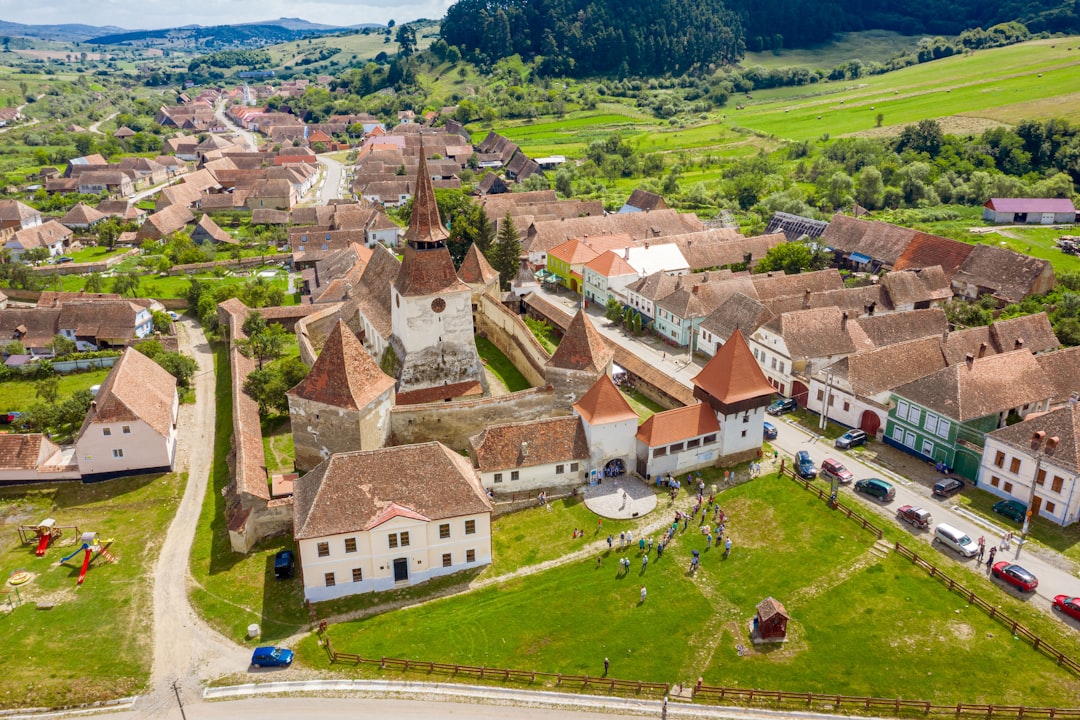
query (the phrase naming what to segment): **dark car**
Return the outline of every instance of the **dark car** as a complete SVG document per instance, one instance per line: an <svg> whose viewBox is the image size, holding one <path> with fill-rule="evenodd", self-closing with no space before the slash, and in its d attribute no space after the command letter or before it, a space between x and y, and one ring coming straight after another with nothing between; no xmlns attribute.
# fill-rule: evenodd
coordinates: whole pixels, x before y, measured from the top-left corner
<svg viewBox="0 0 1080 720"><path fill-rule="evenodd" d="M796 452L795 460L796 470L799 476L805 479L811 479L817 477L817 471L814 463L808 452L804 450Z"/></svg>
<svg viewBox="0 0 1080 720"><path fill-rule="evenodd" d="M1025 518L1027 511L1027 507L1018 501L1014 500L1002 500L997 502L992 506L992 510L996 513L1000 514L1018 523L1022 522Z"/></svg>
<svg viewBox="0 0 1080 720"><path fill-rule="evenodd" d="M1038 585L1038 580L1031 572L1018 565L1009 563L1005 560L994 564L992 571L993 577L998 578L1013 586L1025 592L1033 592Z"/></svg>
<svg viewBox="0 0 1080 720"><path fill-rule="evenodd" d="M933 488L933 495L939 497L946 498L958 492L964 488L964 482L956 478L946 478L936 483Z"/></svg>
<svg viewBox="0 0 1080 720"><path fill-rule="evenodd" d="M797 401L792 398L780 398L772 403L767 407L767 411L770 415L779 416L797 410L798 406Z"/></svg>
<svg viewBox="0 0 1080 720"><path fill-rule="evenodd" d="M886 502L893 500L895 496L895 489L891 484L880 479L873 478L856 481L854 488L855 490L872 496Z"/></svg>
<svg viewBox="0 0 1080 720"><path fill-rule="evenodd" d="M867 437L864 431L856 429L851 429L835 440L834 444L837 449L849 449L866 443Z"/></svg>
<svg viewBox="0 0 1080 720"><path fill-rule="evenodd" d="M772 423L765 421L763 424L763 434L765 439L776 439L778 435L778 431L776 427Z"/></svg>
<svg viewBox="0 0 1080 720"><path fill-rule="evenodd" d="M251 665L258 667L286 667L290 666L294 658L294 652L286 648L266 646L256 648L253 653L251 661Z"/></svg>
<svg viewBox="0 0 1080 720"><path fill-rule="evenodd" d="M275 555L274 566L275 577L279 579L287 579L293 576L295 565L295 554L290 550L281 550Z"/></svg>
<svg viewBox="0 0 1080 720"><path fill-rule="evenodd" d="M897 509L897 517L917 528L924 529L928 527L932 522L932 516L927 510L910 505L904 505Z"/></svg>
<svg viewBox="0 0 1080 720"><path fill-rule="evenodd" d="M1065 614L1075 619L1080 620L1080 598L1064 595L1056 595L1053 600L1052 608Z"/></svg>

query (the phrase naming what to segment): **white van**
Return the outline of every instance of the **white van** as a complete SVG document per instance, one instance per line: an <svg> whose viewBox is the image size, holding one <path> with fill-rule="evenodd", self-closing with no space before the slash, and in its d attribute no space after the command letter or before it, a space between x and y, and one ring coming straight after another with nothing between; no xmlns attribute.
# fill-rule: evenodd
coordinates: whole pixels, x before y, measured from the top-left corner
<svg viewBox="0 0 1080 720"><path fill-rule="evenodd" d="M944 523L942 523L936 526L934 533L933 542L939 542L965 557L972 557L976 555L978 551L978 547L977 543L959 529Z"/></svg>

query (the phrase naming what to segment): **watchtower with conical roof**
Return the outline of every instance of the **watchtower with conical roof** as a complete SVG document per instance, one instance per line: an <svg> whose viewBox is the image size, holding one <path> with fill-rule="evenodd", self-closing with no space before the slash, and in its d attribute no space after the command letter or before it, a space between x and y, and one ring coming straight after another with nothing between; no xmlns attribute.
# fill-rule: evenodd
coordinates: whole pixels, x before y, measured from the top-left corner
<svg viewBox="0 0 1080 720"><path fill-rule="evenodd" d="M437 401L482 394L487 384L475 344L471 302L472 290L457 276L446 242L449 235L440 218L423 146L421 144L416 192L409 226L405 234L406 245L400 269L391 290L392 333L390 343L394 356L389 363L384 357L383 366L394 369L398 383L397 404Z"/></svg>
<svg viewBox="0 0 1080 720"><path fill-rule="evenodd" d="M554 403L568 407L582 398L602 375L611 373L614 352L594 326L583 310L579 310L569 324L555 352L545 365L545 380L554 388Z"/></svg>

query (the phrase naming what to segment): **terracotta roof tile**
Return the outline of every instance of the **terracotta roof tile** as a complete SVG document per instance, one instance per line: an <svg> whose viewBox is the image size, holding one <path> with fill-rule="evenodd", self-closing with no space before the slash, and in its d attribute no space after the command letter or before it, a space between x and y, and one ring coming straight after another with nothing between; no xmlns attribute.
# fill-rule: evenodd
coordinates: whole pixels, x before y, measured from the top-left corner
<svg viewBox="0 0 1080 720"><path fill-rule="evenodd" d="M858 318L854 320L868 337L875 347L882 347L915 339L932 337L939 341L950 326L944 312L939 308L882 314Z"/></svg>
<svg viewBox="0 0 1080 720"><path fill-rule="evenodd" d="M131 347L125 350L104 381L95 397L96 409L91 409L80 431L80 437L91 424L141 420L145 422L162 437L168 437L172 432L174 419L173 406L176 396L176 379L154 361Z"/></svg>
<svg viewBox="0 0 1080 720"><path fill-rule="evenodd" d="M603 374L572 408L586 423L592 426L631 420L637 420L638 416L607 374Z"/></svg>
<svg viewBox="0 0 1080 720"><path fill-rule="evenodd" d="M1019 349L1026 349L1033 353L1041 353L1058 349L1061 345L1045 312L996 321L990 325L990 332L999 353Z"/></svg>
<svg viewBox="0 0 1080 720"><path fill-rule="evenodd" d="M860 348L855 343L849 330L849 325L855 326L855 319L844 319L845 312L834 306L802 310L785 313L765 325L768 329L782 336L792 359L806 359L854 353Z"/></svg>
<svg viewBox="0 0 1080 720"><path fill-rule="evenodd" d="M842 366L841 373L845 374L855 393L869 397L892 389L938 371L946 367L946 361L941 349L941 337L926 337L902 342L849 356L832 367Z"/></svg>
<svg viewBox="0 0 1080 720"><path fill-rule="evenodd" d="M753 355L741 330L736 330L721 347L691 382L711 397L725 404L733 404L743 400L770 396L775 390L770 384Z"/></svg>
<svg viewBox="0 0 1080 720"><path fill-rule="evenodd" d="M980 244L975 246L953 278L954 282L965 285L971 285L982 291L991 292L994 297L1009 302L1019 302L1035 292L1038 282L1048 274L1051 278L1050 287L1052 287L1053 272L1048 260L1022 255L1006 249L988 245Z"/></svg>
<svg viewBox="0 0 1080 720"><path fill-rule="evenodd" d="M34 434L0 434L0 471L34 470L60 448L38 432Z"/></svg>
<svg viewBox="0 0 1080 720"><path fill-rule="evenodd" d="M706 402L656 413L650 417L639 427L636 438L649 447L662 446L719 431L719 425L714 411Z"/></svg>
<svg viewBox="0 0 1080 720"><path fill-rule="evenodd" d="M470 438L470 454L481 472L534 466L574 460L583 460L590 457L590 450L580 418L576 416L506 424L493 426Z"/></svg>
<svg viewBox="0 0 1080 720"><path fill-rule="evenodd" d="M911 241L894 265L894 271L929 269L934 266L939 266L949 282L970 253L974 245L942 237L920 232L916 232Z"/></svg>
<svg viewBox="0 0 1080 720"><path fill-rule="evenodd" d="M871 221L853 218L837 213L832 219L821 237L822 241L831 247L847 254L859 253L891 266L897 261L916 234L915 230L877 221Z"/></svg>
<svg viewBox="0 0 1080 720"><path fill-rule="evenodd" d="M433 403L453 399L464 398L483 395L482 385L477 381L467 381L404 392L397 392L395 397L397 405L411 405Z"/></svg>
<svg viewBox="0 0 1080 720"><path fill-rule="evenodd" d="M385 374L349 328L339 318L306 378L288 392L289 395L329 405L357 410L363 408L394 386L395 380Z"/></svg>
<svg viewBox="0 0 1080 720"><path fill-rule="evenodd" d="M602 335L597 331L583 310L579 310L568 327L555 352L547 363L548 366L565 369L589 371L598 373L606 371L614 353L608 346Z"/></svg>
<svg viewBox="0 0 1080 720"><path fill-rule="evenodd" d="M1069 401L1074 393L1080 394L1080 347L1070 347L1047 353L1037 355L1036 359L1049 381L1055 389L1052 403L1057 404Z"/></svg>
<svg viewBox="0 0 1080 720"><path fill-rule="evenodd" d="M495 271L481 251L477 248L475 244L471 244L467 253L458 270L458 275L463 282L470 284L485 284L498 279L499 273Z"/></svg>
<svg viewBox="0 0 1080 720"><path fill-rule="evenodd" d="M723 343L738 329L747 334L751 334L774 317L771 311L763 304L754 298L737 291L721 303L716 310L702 321L700 328L716 336Z"/></svg>
<svg viewBox="0 0 1080 720"><path fill-rule="evenodd" d="M1058 437L1058 443L1053 452L1044 454L1043 467L1049 466L1066 469L1074 474L1080 472L1080 404L1072 403L1066 406L1044 414L1039 414L1024 421L995 431L987 435L999 441L1026 453L1031 453L1031 437L1038 432L1044 432L1047 438Z"/></svg>
<svg viewBox="0 0 1080 720"><path fill-rule="evenodd" d="M432 520L491 512L491 507L478 476L468 460L440 443L432 442L366 451L335 454L297 481L295 487L294 537L299 540L359 531L369 527L394 504Z"/></svg>

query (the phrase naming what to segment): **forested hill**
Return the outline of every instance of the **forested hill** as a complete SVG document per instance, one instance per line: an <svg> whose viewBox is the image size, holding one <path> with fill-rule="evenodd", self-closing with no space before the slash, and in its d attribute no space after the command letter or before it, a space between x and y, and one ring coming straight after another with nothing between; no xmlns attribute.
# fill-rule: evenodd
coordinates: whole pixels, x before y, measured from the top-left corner
<svg viewBox="0 0 1080 720"><path fill-rule="evenodd" d="M516 53L527 59L542 57L541 71L550 74L586 75L616 73L646 75L685 71L693 67L741 59L743 51L803 47L828 40L834 32L885 29L911 35L956 35L965 30L1012 21L1023 22L1031 32L1080 32L1080 0L726 0L656 0L461 0L449 8L443 23L443 40L490 61Z"/></svg>
<svg viewBox="0 0 1080 720"><path fill-rule="evenodd" d="M685 71L696 65L729 62L739 59L745 51L741 19L718 0L463 0L450 7L441 27L443 40L491 60L517 53L526 58L543 56L542 71L548 74L589 75L621 72L645 75Z"/></svg>

